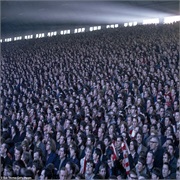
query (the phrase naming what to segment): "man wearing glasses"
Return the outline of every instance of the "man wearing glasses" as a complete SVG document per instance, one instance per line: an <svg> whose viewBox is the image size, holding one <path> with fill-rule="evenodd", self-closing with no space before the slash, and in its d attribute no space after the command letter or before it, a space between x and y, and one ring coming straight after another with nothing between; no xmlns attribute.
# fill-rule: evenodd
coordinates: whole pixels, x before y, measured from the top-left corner
<svg viewBox="0 0 180 180"><path fill-rule="evenodd" d="M153 151L153 152L155 156L154 160L154 164L156 164L156 167L162 168L163 160L162 162L163 158L163 151L162 147L159 146L159 140L157 136L152 136L149 141L149 150Z"/></svg>

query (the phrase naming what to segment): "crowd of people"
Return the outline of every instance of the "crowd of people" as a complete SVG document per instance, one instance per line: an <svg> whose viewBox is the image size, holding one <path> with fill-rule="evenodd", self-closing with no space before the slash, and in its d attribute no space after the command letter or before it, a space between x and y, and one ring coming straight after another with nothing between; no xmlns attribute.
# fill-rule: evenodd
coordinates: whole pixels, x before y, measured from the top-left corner
<svg viewBox="0 0 180 180"><path fill-rule="evenodd" d="M179 137L180 131L179 92L179 23L165 25L140 25L133 27L125 27L61 36L50 37L12 42L2 44L2 53L0 85L1 100L1 143L0 147L1 161L1 177L8 178L16 177L38 179L84 179L88 180L97 179L180 179Z"/></svg>

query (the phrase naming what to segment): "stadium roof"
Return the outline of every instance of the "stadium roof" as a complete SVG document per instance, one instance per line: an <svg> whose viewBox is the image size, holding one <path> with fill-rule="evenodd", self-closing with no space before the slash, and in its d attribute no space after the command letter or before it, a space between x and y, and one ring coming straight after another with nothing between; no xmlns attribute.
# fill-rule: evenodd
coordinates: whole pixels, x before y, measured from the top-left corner
<svg viewBox="0 0 180 180"><path fill-rule="evenodd" d="M60 1L29 1L25 0L21 1L9 1L5 0L1 2L1 35L3 36L29 32L41 32L49 30L56 30L60 29L74 26L75 27L82 25L82 26L89 25L100 25L112 23L124 23L126 22L142 20L142 18L152 18L165 16L178 15L179 13L179 0L163 1L150 1L146 0L142 1L133 0L129 1L128 0L124 1L120 0L113 1L109 1L81 0L77 1L73 0Z"/></svg>

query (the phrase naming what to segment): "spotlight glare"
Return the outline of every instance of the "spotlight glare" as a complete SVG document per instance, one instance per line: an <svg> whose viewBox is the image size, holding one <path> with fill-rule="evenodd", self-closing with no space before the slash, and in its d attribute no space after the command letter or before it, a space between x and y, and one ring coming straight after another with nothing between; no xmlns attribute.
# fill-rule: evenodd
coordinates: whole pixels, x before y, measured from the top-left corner
<svg viewBox="0 0 180 180"><path fill-rule="evenodd" d="M134 24L131 22L129 22L129 26L132 26Z"/></svg>
<svg viewBox="0 0 180 180"><path fill-rule="evenodd" d="M114 24L113 24L109 27L114 28Z"/></svg>
<svg viewBox="0 0 180 180"><path fill-rule="evenodd" d="M172 16L168 17L165 17L164 20L165 25L166 24L175 22L180 21L180 16Z"/></svg>
<svg viewBox="0 0 180 180"><path fill-rule="evenodd" d="M159 18L155 18L153 19L149 19L143 20L143 23L144 25L149 24L158 24L159 22Z"/></svg>
<svg viewBox="0 0 180 180"><path fill-rule="evenodd" d="M124 27L127 27L128 25L128 23L124 23Z"/></svg>
<svg viewBox="0 0 180 180"><path fill-rule="evenodd" d="M93 31L93 27L89 27L91 28L88 30Z"/></svg>
<svg viewBox="0 0 180 180"><path fill-rule="evenodd" d="M115 28L119 27L118 26L118 24L115 24Z"/></svg>
<svg viewBox="0 0 180 180"><path fill-rule="evenodd" d="M133 22L133 26L136 26L137 24L137 22Z"/></svg>

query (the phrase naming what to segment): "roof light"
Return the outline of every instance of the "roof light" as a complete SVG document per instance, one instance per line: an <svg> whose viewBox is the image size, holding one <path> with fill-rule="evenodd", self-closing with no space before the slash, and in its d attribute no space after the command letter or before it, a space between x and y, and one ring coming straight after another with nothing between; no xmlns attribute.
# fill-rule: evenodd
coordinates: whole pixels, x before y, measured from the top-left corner
<svg viewBox="0 0 180 180"><path fill-rule="evenodd" d="M149 19L143 20L143 23L144 25L149 24L158 24L159 23L159 19L157 18L153 18L155 19Z"/></svg>
<svg viewBox="0 0 180 180"><path fill-rule="evenodd" d="M93 27L89 27L91 28L88 30L93 31Z"/></svg>
<svg viewBox="0 0 180 180"><path fill-rule="evenodd" d="M137 22L133 22L133 26L136 26L137 24Z"/></svg>
<svg viewBox="0 0 180 180"><path fill-rule="evenodd" d="M129 22L129 26L132 26L134 24L131 22Z"/></svg>
<svg viewBox="0 0 180 180"><path fill-rule="evenodd" d="M175 22L180 21L180 16L169 16L171 17L166 17L164 18L164 22L165 24L170 23L171 23Z"/></svg>
<svg viewBox="0 0 180 180"><path fill-rule="evenodd" d="M124 27L127 27L128 25L128 23L124 23Z"/></svg>

